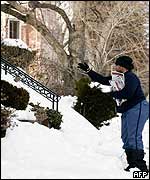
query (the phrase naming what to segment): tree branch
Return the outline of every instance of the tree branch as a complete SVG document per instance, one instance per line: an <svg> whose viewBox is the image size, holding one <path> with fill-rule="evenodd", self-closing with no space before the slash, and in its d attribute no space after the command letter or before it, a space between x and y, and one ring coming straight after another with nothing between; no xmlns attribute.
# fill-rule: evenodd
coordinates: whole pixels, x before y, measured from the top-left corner
<svg viewBox="0 0 150 180"><path fill-rule="evenodd" d="M129 54L130 53L141 49L142 48L138 47L137 48L129 50L124 51L116 55L112 58L107 61L107 63L111 62L113 60L117 57L123 54Z"/></svg>
<svg viewBox="0 0 150 180"><path fill-rule="evenodd" d="M74 31L73 30L71 23L67 15L64 10L55 5L51 4L43 3L38 2L40 1L29 1L29 7L36 8L47 8L55 11L59 14L61 15L61 16L64 20L65 21L69 31L70 32Z"/></svg>
<svg viewBox="0 0 150 180"><path fill-rule="evenodd" d="M16 8L15 9L23 14L27 14L28 13L28 9L18 3L16 2L18 1L7 1L7 4L8 2L11 6L12 7Z"/></svg>
<svg viewBox="0 0 150 180"><path fill-rule="evenodd" d="M26 15L22 15L19 11L20 10L16 11L16 10L19 7L17 3L17 8L16 5L15 7L16 3L12 5L10 4L2 4L1 7L1 11L2 11L7 14L11 15L28 24L29 24L34 27L37 31L41 33L41 34L53 48L57 55L58 55L59 59L63 61L63 60L67 59L67 54L63 48L63 47L55 38L46 26L41 22L36 19L35 18L32 12Z"/></svg>
<svg viewBox="0 0 150 180"><path fill-rule="evenodd" d="M1 4L1 11L7 14L9 14L19 19L19 20L23 20L21 21L26 22L26 15L23 15L17 11L12 9L12 6L9 4Z"/></svg>
<svg viewBox="0 0 150 180"><path fill-rule="evenodd" d="M36 20L31 16L33 15L29 14L27 19L27 23L33 26L37 31L41 33L41 34L53 48L57 55L58 55L59 59L63 61L63 60L67 59L67 54L63 48L63 47L56 39L52 34L48 28L41 22L36 19Z"/></svg>

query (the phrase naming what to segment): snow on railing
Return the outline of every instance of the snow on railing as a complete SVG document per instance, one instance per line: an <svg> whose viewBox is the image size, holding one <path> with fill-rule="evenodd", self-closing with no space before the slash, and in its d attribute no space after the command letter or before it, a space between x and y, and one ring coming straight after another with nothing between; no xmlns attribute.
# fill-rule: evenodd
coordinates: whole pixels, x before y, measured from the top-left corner
<svg viewBox="0 0 150 180"><path fill-rule="evenodd" d="M61 97L45 86L39 82L37 81L26 73L14 65L10 63L5 59L2 56L1 59L1 67L5 72L6 75L7 73L7 72L20 81L34 90L52 102L52 109L56 109L57 112L58 110L58 103Z"/></svg>

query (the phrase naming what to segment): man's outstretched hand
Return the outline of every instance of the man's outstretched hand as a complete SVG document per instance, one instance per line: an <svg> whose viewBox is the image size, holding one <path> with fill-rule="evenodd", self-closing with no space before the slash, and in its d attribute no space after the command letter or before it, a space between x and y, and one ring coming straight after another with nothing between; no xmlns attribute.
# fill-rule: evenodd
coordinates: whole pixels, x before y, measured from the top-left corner
<svg viewBox="0 0 150 180"><path fill-rule="evenodd" d="M90 71L90 69L87 63L78 63L77 69L78 68L86 72L86 73Z"/></svg>

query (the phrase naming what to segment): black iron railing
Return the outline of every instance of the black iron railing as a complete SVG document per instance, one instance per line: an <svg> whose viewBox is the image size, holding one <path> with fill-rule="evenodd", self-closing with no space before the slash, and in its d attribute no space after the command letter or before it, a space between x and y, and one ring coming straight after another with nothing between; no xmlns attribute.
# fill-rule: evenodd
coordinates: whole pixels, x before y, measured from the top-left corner
<svg viewBox="0 0 150 180"><path fill-rule="evenodd" d="M1 67L5 72L6 75L7 73L7 72L12 75L12 76L16 78L16 77L19 78L19 82L20 81L34 90L52 102L52 109L56 109L54 110L58 111L58 103L61 97L55 93L51 90L44 86L44 85L37 81L33 78L20 69L14 65L8 62L5 58L1 57Z"/></svg>

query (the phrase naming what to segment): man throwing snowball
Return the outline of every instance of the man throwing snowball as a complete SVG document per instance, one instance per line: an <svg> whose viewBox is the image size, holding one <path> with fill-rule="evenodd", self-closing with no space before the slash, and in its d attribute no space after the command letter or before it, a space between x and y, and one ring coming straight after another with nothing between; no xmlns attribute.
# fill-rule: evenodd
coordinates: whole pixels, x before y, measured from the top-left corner
<svg viewBox="0 0 150 180"><path fill-rule="evenodd" d="M149 118L149 103L147 102L143 92L139 78L131 71L134 67L132 59L128 56L120 56L120 57L116 59L115 66L115 70L119 73L123 73L124 77L124 84L121 88L115 89L112 84L115 84L113 80L113 76L108 76L106 77L101 75L97 73L91 69L89 67L86 63L80 63L78 64L78 68L82 70L94 81L104 85L108 85L112 87L111 90L110 95L121 103L117 103L116 107L118 113L122 113L121 120L121 136L123 143L123 148L125 151L127 157L127 161L129 165L125 170L128 171L132 168L138 167L141 171L148 172L148 168L147 167L146 162L144 159L144 150L142 138L142 132L147 119Z"/></svg>

